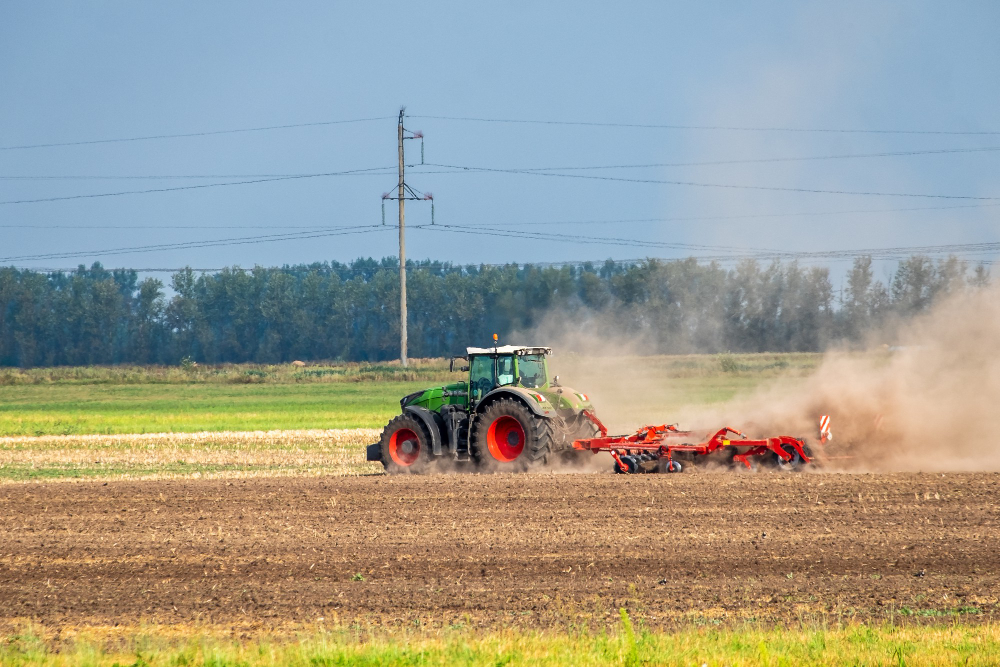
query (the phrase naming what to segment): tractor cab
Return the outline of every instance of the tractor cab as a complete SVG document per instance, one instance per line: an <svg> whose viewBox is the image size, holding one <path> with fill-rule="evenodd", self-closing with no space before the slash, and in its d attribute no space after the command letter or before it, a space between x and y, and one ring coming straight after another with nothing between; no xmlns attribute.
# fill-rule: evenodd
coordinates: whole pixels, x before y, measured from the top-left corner
<svg viewBox="0 0 1000 667"><path fill-rule="evenodd" d="M512 346L508 345L491 348L467 348L467 357L469 361L469 405L475 405L497 387L512 386L538 390L548 389L549 385L546 356L552 352L550 348L538 347Z"/></svg>

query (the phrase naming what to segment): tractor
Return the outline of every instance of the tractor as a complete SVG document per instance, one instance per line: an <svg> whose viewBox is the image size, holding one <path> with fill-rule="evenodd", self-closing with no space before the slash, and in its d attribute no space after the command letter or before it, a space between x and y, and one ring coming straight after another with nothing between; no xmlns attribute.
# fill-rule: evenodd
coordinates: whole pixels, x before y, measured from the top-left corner
<svg viewBox="0 0 1000 667"><path fill-rule="evenodd" d="M494 335L494 346L489 348L467 347L466 355L451 359L450 371L468 372L467 379L407 395L400 400L401 412L386 425L378 442L367 447L367 461L381 461L387 473L423 473L443 463L473 466L480 471L519 472L559 460L570 460L581 455L573 443L579 439L595 437L599 432L593 407L587 395L559 384L557 376L550 376L547 362L551 348L497 344Z"/></svg>

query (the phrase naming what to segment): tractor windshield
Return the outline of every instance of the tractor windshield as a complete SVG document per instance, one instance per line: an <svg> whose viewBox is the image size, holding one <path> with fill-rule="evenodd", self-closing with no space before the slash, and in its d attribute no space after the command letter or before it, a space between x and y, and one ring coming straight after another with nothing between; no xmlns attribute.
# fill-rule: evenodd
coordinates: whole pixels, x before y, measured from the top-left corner
<svg viewBox="0 0 1000 667"><path fill-rule="evenodd" d="M513 385L517 377L521 386L528 388L539 388L547 383L544 355L538 354L521 355L516 358L512 355L506 354L494 357L490 355L474 356L470 358L470 387L473 399L477 401L498 386Z"/></svg>
<svg viewBox="0 0 1000 667"><path fill-rule="evenodd" d="M544 355L536 354L523 355L518 358L518 367L521 385L528 388L536 388L544 386L547 380L544 359Z"/></svg>

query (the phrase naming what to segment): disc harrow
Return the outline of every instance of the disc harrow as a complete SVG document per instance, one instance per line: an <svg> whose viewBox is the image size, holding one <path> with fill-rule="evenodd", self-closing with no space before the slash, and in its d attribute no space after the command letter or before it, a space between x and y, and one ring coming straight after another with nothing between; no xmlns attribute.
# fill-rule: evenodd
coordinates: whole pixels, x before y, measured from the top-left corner
<svg viewBox="0 0 1000 667"><path fill-rule="evenodd" d="M575 440L572 447L577 450L609 453L614 460L615 472L626 474L657 472L681 472L684 466L678 458L693 462L697 457L714 455L734 465L752 469L754 460L771 464L781 469L798 469L814 461L804 440L788 436L779 436L761 439L752 439L736 429L727 426L720 429L703 442L691 431L678 430L677 425L644 426L631 435L609 436L607 428L591 411L583 411L584 415L593 422L600 432L600 436ZM825 433L829 432L829 418L825 417Z"/></svg>

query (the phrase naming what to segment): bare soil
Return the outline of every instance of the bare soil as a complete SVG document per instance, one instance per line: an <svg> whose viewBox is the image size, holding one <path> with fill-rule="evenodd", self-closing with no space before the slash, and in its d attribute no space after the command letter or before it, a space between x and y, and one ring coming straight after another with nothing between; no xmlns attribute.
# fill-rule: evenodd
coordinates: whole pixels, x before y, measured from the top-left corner
<svg viewBox="0 0 1000 667"><path fill-rule="evenodd" d="M550 474L398 476L7 484L0 487L0 625L31 620L51 628L92 624L203 623L266 627L290 623L341 622L486 626L599 625L612 620L621 606L650 625L766 621L958 617L984 621L997 613L1000 584L997 523L1000 474L722 474L690 472L674 475Z"/></svg>

